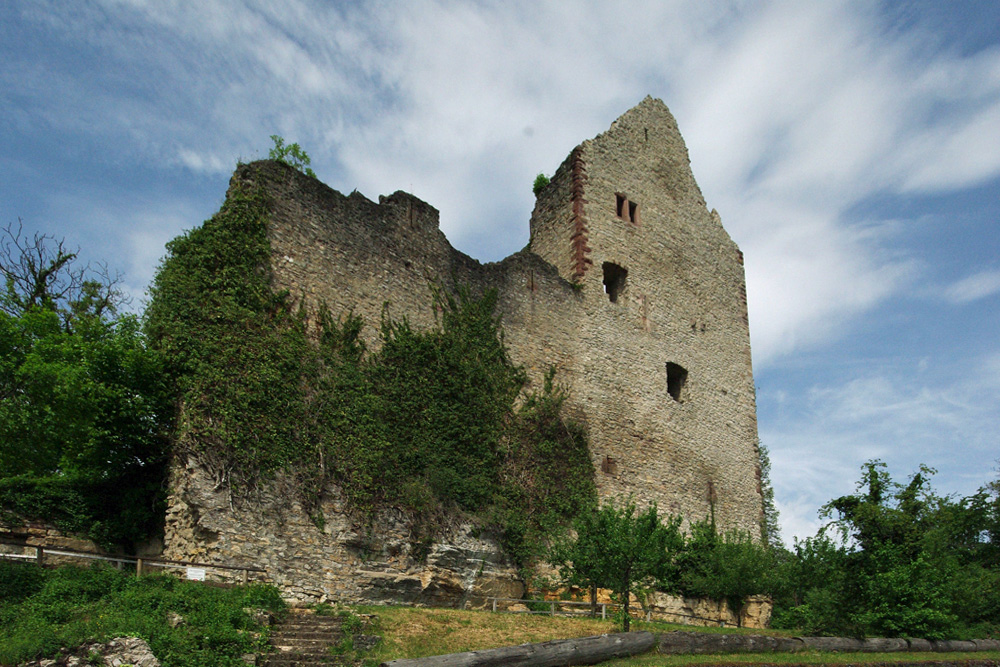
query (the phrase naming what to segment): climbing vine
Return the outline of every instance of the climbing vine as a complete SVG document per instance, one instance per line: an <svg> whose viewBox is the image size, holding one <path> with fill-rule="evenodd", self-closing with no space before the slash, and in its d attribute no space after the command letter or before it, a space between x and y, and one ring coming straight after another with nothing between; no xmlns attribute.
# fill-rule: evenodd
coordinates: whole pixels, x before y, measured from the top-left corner
<svg viewBox="0 0 1000 667"><path fill-rule="evenodd" d="M564 395L549 376L541 392L524 395L525 373L509 360L496 314L497 292L474 295L467 289L433 288L437 326L418 331L406 320L382 315L380 348L368 351L360 335L365 323L351 312L335 316L323 307L311 319L291 305L289 294L272 291L266 228L269 202L259 189L232 190L222 210L202 226L168 243L168 254L155 279L145 324L151 343L164 354L179 410L175 452L195 455L234 495L250 494L260 482L283 470L318 526L323 523L320 500L331 482L337 484L357 520L371 519L380 508L398 507L411 513L417 543L429 540L435 512L462 512L496 535L520 563L537 557L547 532L567 522L597 497L584 432L561 417Z"/></svg>

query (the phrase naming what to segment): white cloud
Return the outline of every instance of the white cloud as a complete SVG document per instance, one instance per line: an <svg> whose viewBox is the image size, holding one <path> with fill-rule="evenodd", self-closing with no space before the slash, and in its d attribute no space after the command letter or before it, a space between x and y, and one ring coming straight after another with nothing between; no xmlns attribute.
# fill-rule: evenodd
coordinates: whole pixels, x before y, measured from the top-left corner
<svg viewBox="0 0 1000 667"><path fill-rule="evenodd" d="M1000 293L1000 270L984 270L959 280L948 287L944 291L946 299L957 304L963 304L975 301Z"/></svg>
<svg viewBox="0 0 1000 667"><path fill-rule="evenodd" d="M861 464L875 457L887 462L895 479L904 480L922 462L940 471L932 484L939 493L968 495L993 477L982 465L998 458L996 433L1000 431L1000 351L977 358L921 361L861 372L842 382L818 382L797 393L783 392L778 409L762 424L760 438L770 451L774 483L785 540L811 535L819 524L815 509L832 499L853 492ZM763 391L761 401L771 400Z"/></svg>
<svg viewBox="0 0 1000 667"><path fill-rule="evenodd" d="M196 3L104 0L71 13L41 1L26 13L70 42L86 44L95 54L95 71L85 78L69 68L4 75L4 84L39 102L39 120L108 142L126 137L123 150L202 173L217 174L267 148L267 136L275 132L306 147L317 173L342 190L360 189L371 197L405 188L441 209L442 227L458 247L491 260L513 251L526 241L533 174L554 169L576 143L605 129L612 118L649 93L662 96L676 112L707 200L745 251L755 358L758 366L835 336L854 319L901 291L917 277L913 262L883 252L895 239L882 228L859 228L846 218L853 206L878 193L970 187L1000 173L1000 49L968 55L927 51L919 33L886 33L873 8L851 2L718 4L692 2L605 4L466 5L432 1L333 7L309 0L282 3L212 1ZM950 298L977 293L969 282Z"/></svg>

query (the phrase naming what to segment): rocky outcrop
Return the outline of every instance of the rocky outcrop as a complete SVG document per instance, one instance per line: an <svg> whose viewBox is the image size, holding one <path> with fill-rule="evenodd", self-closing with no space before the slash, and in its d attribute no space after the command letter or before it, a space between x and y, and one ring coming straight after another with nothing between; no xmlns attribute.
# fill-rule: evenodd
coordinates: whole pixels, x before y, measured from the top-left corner
<svg viewBox="0 0 1000 667"><path fill-rule="evenodd" d="M93 665L101 665L105 667L160 667L160 663L144 640L136 637L119 637L105 644L85 644L71 651L64 650L62 654L53 659L45 659L24 663L18 667L83 667Z"/></svg>
<svg viewBox="0 0 1000 667"><path fill-rule="evenodd" d="M495 542L478 535L473 525L457 520L437 525L433 544L418 538L406 514L392 510L381 512L367 528L352 521L335 486L328 486L319 506L323 521L315 521L296 500L287 480L279 476L250 500L233 500L226 487L218 485L204 468L190 458L184 466L174 466L167 514L164 557L179 560L266 568L266 579L280 588L287 599L302 602L393 603L474 608L485 606L488 596L520 597L525 590L517 570Z"/></svg>

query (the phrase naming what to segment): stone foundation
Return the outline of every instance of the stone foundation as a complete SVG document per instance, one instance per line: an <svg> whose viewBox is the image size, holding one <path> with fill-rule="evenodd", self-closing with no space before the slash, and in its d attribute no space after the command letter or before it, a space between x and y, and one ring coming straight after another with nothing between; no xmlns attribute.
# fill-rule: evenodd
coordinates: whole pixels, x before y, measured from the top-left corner
<svg viewBox="0 0 1000 667"><path fill-rule="evenodd" d="M416 543L407 519L401 512L385 511L374 520L372 531L359 530L346 515L337 488L330 486L320 504L324 520L321 529L311 520L280 476L253 500L232 503L227 489L218 486L204 468L189 459L183 467L175 465L168 504L164 557L170 559L239 566L265 567L267 580L280 588L284 597L292 602L399 603L434 606L475 608L485 606L487 597L520 597L525 590L517 572L496 543L476 535L472 525L459 521L441 528L436 544Z"/></svg>

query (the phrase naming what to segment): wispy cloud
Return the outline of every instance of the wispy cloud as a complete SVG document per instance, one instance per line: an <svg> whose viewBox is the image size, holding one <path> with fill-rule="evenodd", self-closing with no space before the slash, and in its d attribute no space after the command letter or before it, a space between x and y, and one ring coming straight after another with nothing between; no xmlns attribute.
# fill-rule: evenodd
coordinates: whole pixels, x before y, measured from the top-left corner
<svg viewBox="0 0 1000 667"><path fill-rule="evenodd" d="M554 169L575 143L604 129L614 117L649 92L664 97L677 114L706 197L746 252L755 359L759 366L834 335L852 320L908 286L915 276L913 262L879 252L894 240L884 229L860 228L845 215L854 206L879 192L937 191L971 186L1000 172L1000 50L965 55L922 48L922 34L885 32L873 7L855 3L631 3L625 8L600 3L465 5L429 0L401 5L333 6L309 0L281 4L213 0L197 3L103 0L66 13L58 3L38 1L25 14L93 61L87 77L62 62L28 75L6 74L4 83L32 98L45 122L105 141L128 136L127 149L195 172L219 174L266 149L269 134L279 133L308 147L318 173L341 189L377 194L407 188L442 209L442 227L459 247L487 259L498 259L526 242L533 174Z"/></svg>
<svg viewBox="0 0 1000 667"><path fill-rule="evenodd" d="M964 304L976 301L1000 293L1000 270L984 270L961 279L949 286L944 291L945 297L950 301L957 304Z"/></svg>
<svg viewBox="0 0 1000 667"><path fill-rule="evenodd" d="M852 492L862 462L877 457L889 463L894 476L900 480L913 473L920 462L937 469L949 480L948 491L969 494L992 478L982 464L998 456L996 433L1000 431L1000 371L1000 350L978 357L935 364L933 360L916 361L897 368L875 369L849 378L840 383L819 382L794 395L784 392L780 397L761 396L780 405L759 435L771 452L776 492L784 501L783 531L786 538L811 534L819 524L815 512L820 505L836 497Z"/></svg>

